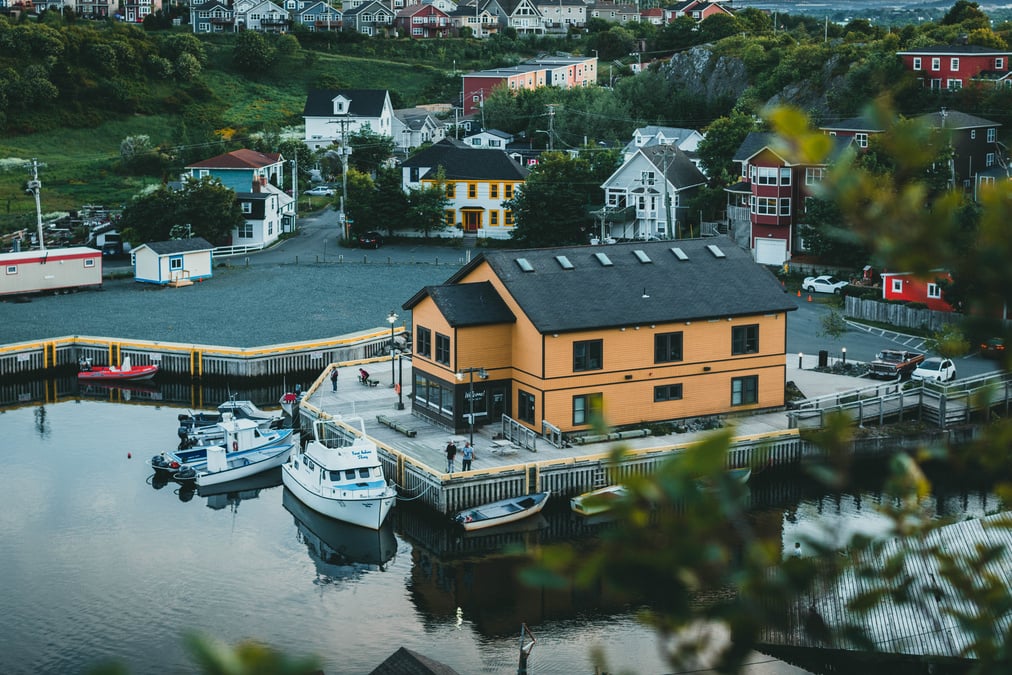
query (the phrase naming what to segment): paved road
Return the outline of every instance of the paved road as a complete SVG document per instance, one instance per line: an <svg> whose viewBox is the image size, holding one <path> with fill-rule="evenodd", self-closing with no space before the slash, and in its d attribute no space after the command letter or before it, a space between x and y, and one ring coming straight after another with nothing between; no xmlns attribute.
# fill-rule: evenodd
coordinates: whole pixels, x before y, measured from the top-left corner
<svg viewBox="0 0 1012 675"><path fill-rule="evenodd" d="M227 259L227 266L215 268L213 281L175 290L138 284L129 279L106 281L103 292L86 292L63 296L41 296L26 304L0 303L0 344L71 335L91 335L247 347L335 336L364 329L387 326L386 318L391 310L405 316L400 306L424 286L442 283L477 252L462 246L403 241L374 250L340 247L337 211L329 206L301 219L299 234L266 251ZM884 338L851 328L840 339L822 336L821 318L831 309L817 294L810 303L805 295L796 298L798 310L788 314L787 354L815 354L826 349L832 359L840 359L845 346L848 360L868 362L883 348L895 345ZM995 363L973 356L956 361L959 377L994 371Z"/></svg>

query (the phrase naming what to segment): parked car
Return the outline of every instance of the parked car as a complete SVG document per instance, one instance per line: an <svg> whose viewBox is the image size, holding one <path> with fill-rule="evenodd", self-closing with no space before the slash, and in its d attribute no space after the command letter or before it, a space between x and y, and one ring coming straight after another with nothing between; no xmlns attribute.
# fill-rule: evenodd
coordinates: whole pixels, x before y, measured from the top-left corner
<svg viewBox="0 0 1012 675"><path fill-rule="evenodd" d="M1005 347L1003 338L993 337L980 344L980 352L981 356L989 358L1001 358L1004 354Z"/></svg>
<svg viewBox="0 0 1012 675"><path fill-rule="evenodd" d="M918 380L943 382L952 380L956 378L956 369L952 359L937 357L925 358L911 374L911 380Z"/></svg>
<svg viewBox="0 0 1012 675"><path fill-rule="evenodd" d="M873 378L882 379L908 378L925 359L925 354L910 351L889 349L883 349L869 365L868 375Z"/></svg>
<svg viewBox="0 0 1012 675"><path fill-rule="evenodd" d="M383 237L379 232L373 231L359 233L357 239L359 247L364 248L372 248L377 249L383 245Z"/></svg>
<svg viewBox="0 0 1012 675"><path fill-rule="evenodd" d="M840 280L830 275L822 275L815 277L806 277L803 282L802 286L803 290L810 293L814 292L840 294L843 288L849 285L847 281Z"/></svg>
<svg viewBox="0 0 1012 675"><path fill-rule="evenodd" d="M316 186L308 190L304 191L303 195L316 196L324 196L331 197L335 195L335 191L333 188L326 186Z"/></svg>

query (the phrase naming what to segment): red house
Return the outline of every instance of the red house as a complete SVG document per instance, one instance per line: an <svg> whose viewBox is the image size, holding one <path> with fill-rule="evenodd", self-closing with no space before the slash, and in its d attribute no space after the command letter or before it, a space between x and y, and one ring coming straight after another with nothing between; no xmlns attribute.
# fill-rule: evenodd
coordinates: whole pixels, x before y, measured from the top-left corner
<svg viewBox="0 0 1012 675"><path fill-rule="evenodd" d="M675 4L668 9L670 17L669 21L682 16L690 16L698 22L701 22L707 18L716 14L724 14L733 15L733 11L721 1L701 0L685 0Z"/></svg>
<svg viewBox="0 0 1012 675"><path fill-rule="evenodd" d="M881 273L883 299L888 300L922 303L932 310L951 312L955 309L943 299L941 286L938 282L942 279L951 282L952 278L948 272L938 269L936 275L927 277L916 277L908 273Z"/></svg>
<svg viewBox="0 0 1012 675"><path fill-rule="evenodd" d="M922 82L923 86L936 90L957 90L967 85L974 79L1002 79L1009 75L1009 61L1012 52L975 45L950 45L946 46L924 47L898 52L907 70L915 74Z"/></svg>
<svg viewBox="0 0 1012 675"><path fill-rule="evenodd" d="M413 4L397 11L394 22L399 34L419 39L449 37L453 31L453 27L448 14L432 4Z"/></svg>
<svg viewBox="0 0 1012 675"><path fill-rule="evenodd" d="M547 85L547 67L540 65L521 65L474 72L463 75L463 106L465 115L478 111L482 106L485 98L489 97L493 89L499 86L507 86L510 90L533 89Z"/></svg>
<svg viewBox="0 0 1012 675"><path fill-rule="evenodd" d="M819 164L801 164L793 163L778 153L770 133L752 132L746 138L732 159L741 166L741 178L739 182L724 189L729 195L727 214L730 228L735 239L743 244L746 239L757 263L769 265L780 265L789 260L800 238L799 225L805 222L805 199L809 194L809 188L823 180L828 165L853 139L846 137L839 137L827 163Z"/></svg>

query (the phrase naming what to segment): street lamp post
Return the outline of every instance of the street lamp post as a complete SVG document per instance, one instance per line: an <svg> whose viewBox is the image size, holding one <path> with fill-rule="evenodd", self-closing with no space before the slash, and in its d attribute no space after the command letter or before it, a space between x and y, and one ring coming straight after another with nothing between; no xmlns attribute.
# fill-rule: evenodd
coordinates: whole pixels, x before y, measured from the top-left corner
<svg viewBox="0 0 1012 675"><path fill-rule="evenodd" d="M846 347L842 347L842 365L846 366L846 359L847 351Z"/></svg>
<svg viewBox="0 0 1012 675"><path fill-rule="evenodd" d="M394 333L394 325L398 318L398 316L392 309L387 318L387 320L390 324L391 335L390 340L391 368L391 387L395 387L395 363L394 352L395 348Z"/></svg>
<svg viewBox="0 0 1012 675"><path fill-rule="evenodd" d="M469 374L469 386L468 390L469 412L469 437L470 443L473 447L474 417L474 396L473 385L474 375L476 372L481 380L488 379L488 373L483 367L470 367L461 369L456 374L457 381L462 381L464 374Z"/></svg>
<svg viewBox="0 0 1012 675"><path fill-rule="evenodd" d="M404 410L403 397L403 360L404 356L403 353L398 353L398 384L397 388L398 400L396 407L397 410Z"/></svg>

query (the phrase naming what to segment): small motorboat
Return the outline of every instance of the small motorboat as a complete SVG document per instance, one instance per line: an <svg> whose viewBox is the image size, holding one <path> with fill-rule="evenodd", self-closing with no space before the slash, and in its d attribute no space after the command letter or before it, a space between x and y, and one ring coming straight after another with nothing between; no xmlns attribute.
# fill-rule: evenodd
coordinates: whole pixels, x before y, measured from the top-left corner
<svg viewBox="0 0 1012 675"><path fill-rule="evenodd" d="M186 480L194 480L198 488L222 484L256 475L281 466L286 462L295 444L289 436L283 442L265 445L249 450L229 453L224 446L207 447L206 458L203 462L195 462L188 465L174 476L177 481Z"/></svg>
<svg viewBox="0 0 1012 675"><path fill-rule="evenodd" d="M263 491L273 488L282 486L282 481L280 468L263 472L248 478L235 480L222 484L200 486L197 490L197 495L205 499L207 508L214 510L222 510L229 507L235 512L242 501L257 499Z"/></svg>
<svg viewBox="0 0 1012 675"><path fill-rule="evenodd" d="M628 491L624 485L611 485L581 494L570 499L570 506L572 511L583 516L593 516L611 511L617 502L627 497Z"/></svg>
<svg viewBox="0 0 1012 675"><path fill-rule="evenodd" d="M234 419L246 419L255 421L262 429L277 429L284 426L284 416L262 410L251 401L231 399L219 405L215 412L206 411L192 412L178 415L179 426L177 432L180 439L180 448L220 441L222 437L221 432L217 425L228 416Z"/></svg>
<svg viewBox="0 0 1012 675"><path fill-rule="evenodd" d="M138 366L133 366L129 356L123 358L121 366L93 366L91 358L80 358L79 363L78 379L86 381L139 381L152 379L160 368L154 364Z"/></svg>
<svg viewBox="0 0 1012 675"><path fill-rule="evenodd" d="M294 418L295 412L304 396L304 393L298 385L297 385L294 391L286 391L278 401L284 413L290 418Z"/></svg>
<svg viewBox="0 0 1012 675"><path fill-rule="evenodd" d="M466 530L470 531L492 527L517 521L541 512L552 491L546 491L539 493L496 501L459 512L453 519Z"/></svg>
<svg viewBox="0 0 1012 675"><path fill-rule="evenodd" d="M208 448L223 447L229 454L248 452L264 446L281 444L290 441L293 431L289 429L263 429L252 419L234 419L226 414L226 419L216 424L217 432L199 438L195 444L172 452L164 452L152 457L150 463L155 472L175 474L190 465L204 462L207 458Z"/></svg>
<svg viewBox="0 0 1012 675"><path fill-rule="evenodd" d="M320 422L315 425L315 439L310 441L302 451L294 453L282 467L283 484L296 498L315 511L334 519L375 530L379 529L396 501L397 493L395 485L385 479L376 444L365 436L364 420L358 418L361 425L361 434L348 446L330 447L319 440L322 436Z"/></svg>

